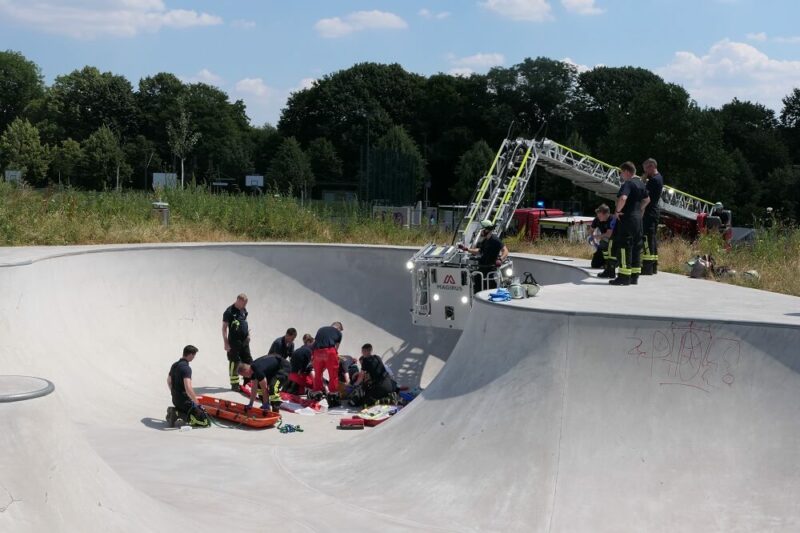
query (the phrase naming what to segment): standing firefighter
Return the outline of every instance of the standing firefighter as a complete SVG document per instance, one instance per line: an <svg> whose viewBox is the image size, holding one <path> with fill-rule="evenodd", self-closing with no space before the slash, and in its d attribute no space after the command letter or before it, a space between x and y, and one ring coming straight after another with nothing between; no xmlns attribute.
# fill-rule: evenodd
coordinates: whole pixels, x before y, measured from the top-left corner
<svg viewBox="0 0 800 533"><path fill-rule="evenodd" d="M459 244L459 248L468 252L473 255L477 254L478 258L478 269L483 276L483 288L476 283L475 292L488 288L496 288L496 281L486 282L490 274L496 271L507 257L509 253L507 247L494 232L495 224L491 221L487 219L481 221L481 225L480 240L476 248L469 248L462 244Z"/></svg>
<svg viewBox="0 0 800 533"><path fill-rule="evenodd" d="M619 262L619 275L608 282L612 285L624 285L637 284L641 268L642 212L649 200L643 185L640 180L634 178L636 170L635 165L631 162L625 162L620 167L623 182L617 194L616 209L617 222L614 237L614 250L611 255Z"/></svg>
<svg viewBox="0 0 800 533"><path fill-rule="evenodd" d="M189 363L195 358L198 349L191 345L186 345L183 350L182 357L171 366L167 379L167 383L171 393L173 405L167 409L166 421L169 427L174 427L179 418L195 427L208 427L210 423L208 416L198 402L192 384L192 371Z"/></svg>
<svg viewBox="0 0 800 533"><path fill-rule="evenodd" d="M253 363L249 345L250 341L249 329L247 321L248 314L246 307L248 300L247 295L243 293L238 295L236 301L226 309L223 315L222 331L223 341L229 364L229 374L231 389L235 391L240 391L240 383L237 371L238 363Z"/></svg>
<svg viewBox="0 0 800 533"><path fill-rule="evenodd" d="M658 261L658 242L657 231L660 215L659 203L664 185L663 178L657 168L656 159L650 158L643 163L644 172L647 178L645 185L650 202L644 206L643 219L643 241L642 264L642 275L653 275L657 273Z"/></svg>

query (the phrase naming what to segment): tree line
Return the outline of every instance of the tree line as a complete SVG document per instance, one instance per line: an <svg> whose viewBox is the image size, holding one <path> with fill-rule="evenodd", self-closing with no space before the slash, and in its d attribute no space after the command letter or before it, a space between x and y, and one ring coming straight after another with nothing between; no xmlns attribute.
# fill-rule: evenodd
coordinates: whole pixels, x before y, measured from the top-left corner
<svg viewBox="0 0 800 533"><path fill-rule="evenodd" d="M16 51L0 52L0 167L24 170L27 181L38 186L59 182L86 189L147 188L153 171L176 171L197 184L226 179L242 183L246 174L265 174L267 186L283 193L317 195L325 188L359 188L361 200L374 200L388 181L408 182L403 198L421 199L428 184L431 203L465 202L513 123L514 136L542 135L611 163L655 157L668 184L704 199L724 202L744 225L769 206L786 219L800 220L800 88L787 94L779 114L760 103L735 99L719 108L700 107L681 86L668 83L652 72L638 67L599 67L580 73L574 65L542 57L530 58L510 67L495 67L486 74L460 77L443 74L423 76L405 71L399 64L361 63L322 77L311 87L291 94L277 125L251 126L243 101L231 101L225 92L204 83L185 83L169 72L144 77L135 88L125 77L88 66L60 76L46 87L38 66ZM529 189L529 199L579 200L587 209L599 200L568 182L539 170Z"/></svg>

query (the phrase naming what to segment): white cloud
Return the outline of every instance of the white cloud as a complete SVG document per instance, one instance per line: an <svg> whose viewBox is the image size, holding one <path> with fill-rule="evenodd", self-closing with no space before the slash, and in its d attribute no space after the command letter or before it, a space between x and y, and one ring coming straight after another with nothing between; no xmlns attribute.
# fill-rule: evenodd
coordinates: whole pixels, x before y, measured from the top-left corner
<svg viewBox="0 0 800 533"><path fill-rule="evenodd" d="M438 12L433 12L425 8L419 9L418 15L423 18L428 19L433 19L440 20L450 17L451 13L446 11Z"/></svg>
<svg viewBox="0 0 800 533"><path fill-rule="evenodd" d="M180 29L192 27L217 25L223 22L222 18L207 13L181 9L168 9L164 0L44 0L36 2L25 0L0 0L0 17L20 25L31 27L44 32L82 39L89 39L102 36L119 37L131 37L143 32L155 32L165 28Z"/></svg>
<svg viewBox="0 0 800 533"><path fill-rule="evenodd" d="M767 34L764 32L759 32L757 33L747 33L746 36L747 40L762 42L767 40Z"/></svg>
<svg viewBox="0 0 800 533"><path fill-rule="evenodd" d="M203 68L195 74L190 76L180 76L180 79L186 83L204 83L209 85L220 86L224 82L223 78L212 72L208 68Z"/></svg>
<svg viewBox="0 0 800 533"><path fill-rule="evenodd" d="M480 53L460 58L455 57L451 57L450 62L456 67L461 67L473 69L487 69L495 66L502 65L505 61L504 55L500 53Z"/></svg>
<svg viewBox="0 0 800 533"><path fill-rule="evenodd" d="M468 77L475 73L472 69L464 67L457 67L449 70L448 74L452 76L463 77Z"/></svg>
<svg viewBox="0 0 800 533"><path fill-rule="evenodd" d="M236 92L245 95L264 98L269 96L273 91L270 87L266 85L262 78L244 78L235 83L235 88Z"/></svg>
<svg viewBox="0 0 800 533"><path fill-rule="evenodd" d="M300 90L309 89L313 87L316 83L317 82L316 78L303 78L299 83L297 88L294 90Z"/></svg>
<svg viewBox="0 0 800 533"><path fill-rule="evenodd" d="M574 66L577 70L578 73L586 72L587 71L592 70L593 67L590 67L586 65L576 63L570 57L565 57L561 62Z"/></svg>
<svg viewBox="0 0 800 533"><path fill-rule="evenodd" d="M672 63L655 71L667 80L683 85L699 104L713 106L719 106L728 102L734 98L756 101L776 110L782 108L781 99L795 87L800 86L800 61L782 60L772 59L750 44L732 41L725 39L714 44L705 55L699 56L691 52L680 51L675 54Z"/></svg>
<svg viewBox="0 0 800 533"><path fill-rule="evenodd" d="M358 31L381 29L406 29L408 26L404 19L393 13L374 10L372 11L360 11L351 13L342 18L336 17L319 20L314 27L320 35L325 38L336 38L345 36Z"/></svg>
<svg viewBox="0 0 800 533"><path fill-rule="evenodd" d="M252 29L256 27L256 23L251 20L242 19L238 19L231 21L230 26L240 29Z"/></svg>
<svg viewBox="0 0 800 533"><path fill-rule="evenodd" d="M547 0L484 0L478 3L485 8L495 12L501 15L514 20L540 22L552 19L552 8Z"/></svg>
<svg viewBox="0 0 800 533"><path fill-rule="evenodd" d="M561 0L562 5L567 11L583 15L598 15L604 13L604 9L600 8L595 5L595 0Z"/></svg>
<svg viewBox="0 0 800 533"><path fill-rule="evenodd" d="M796 44L800 43L800 36L791 36L787 37L776 37L772 39L775 42L787 44Z"/></svg>

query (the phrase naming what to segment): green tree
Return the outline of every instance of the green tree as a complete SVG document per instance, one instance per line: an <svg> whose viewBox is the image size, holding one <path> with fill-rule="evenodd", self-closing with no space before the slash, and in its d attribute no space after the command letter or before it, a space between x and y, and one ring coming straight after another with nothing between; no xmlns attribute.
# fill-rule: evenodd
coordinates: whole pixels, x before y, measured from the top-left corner
<svg viewBox="0 0 800 533"><path fill-rule="evenodd" d="M365 181L364 194L367 199L387 201L395 205L406 205L415 202L426 175L426 168L425 161L417 145L405 129L401 126L393 126L387 133L378 140L375 149L371 150L369 162L364 175Z"/></svg>
<svg viewBox="0 0 800 533"><path fill-rule="evenodd" d="M169 122L175 120L175 111L179 106L179 101L186 96L187 86L173 74L161 72L155 75L143 78L139 81L138 88L134 96L140 119L138 133L154 142L161 158L167 160L172 160L172 154L167 133L166 126Z"/></svg>
<svg viewBox="0 0 800 533"><path fill-rule="evenodd" d="M260 174L265 174L273 158L284 139L283 137L273 125L266 124L261 127L252 128L250 132L250 137L253 148L252 156L253 160L253 166L256 172Z"/></svg>
<svg viewBox="0 0 800 533"><path fill-rule="evenodd" d="M309 190L314 184L314 175L308 158L301 148L297 140L293 137L289 137L282 142L270 165L267 177L278 190L285 190L289 189L300 192L303 199L307 199Z"/></svg>
<svg viewBox="0 0 800 533"><path fill-rule="evenodd" d="M191 122L191 114L186 110L182 100L178 100L178 116L175 124L171 121L167 123L167 134L172 152L180 161L181 181L181 187L183 188L185 184L184 177L184 162L189 153L191 153L201 136L199 132L193 131L193 126Z"/></svg>
<svg viewBox="0 0 800 533"><path fill-rule="evenodd" d="M489 88L499 105L507 105L512 111L517 121L517 131L524 135L532 136L547 122L549 135L559 138L566 137L580 96L577 68L571 64L542 57L535 59L527 58L520 63L509 68L497 67L491 69L487 75Z"/></svg>
<svg viewBox="0 0 800 533"><path fill-rule="evenodd" d="M231 103L226 93L214 87L200 83L187 86L184 103L186 111L191 114L193 130L199 132L201 136L195 147L190 164L191 169L209 179L220 177L240 179L247 173L253 170L253 151L252 130L247 117L244 103L240 100Z"/></svg>
<svg viewBox="0 0 800 533"><path fill-rule="evenodd" d="M83 157L83 151L80 144L69 137L63 141L53 152L52 171L57 174L58 183L62 183L62 179L66 179L67 184L71 184L82 163Z"/></svg>
<svg viewBox="0 0 800 533"><path fill-rule="evenodd" d="M343 175L342 162L338 155L332 142L324 138L318 138L311 141L306 152L316 181L320 183L337 183L341 181Z"/></svg>
<svg viewBox="0 0 800 533"><path fill-rule="evenodd" d="M785 142L795 164L800 163L800 89L796 88L789 94L782 99L783 107L780 116L780 120Z"/></svg>
<svg viewBox="0 0 800 533"><path fill-rule="evenodd" d="M456 168L456 176L458 180L455 185L451 188L451 194L455 201L461 203L465 203L469 201L480 179L485 176L489 169L495 154L486 142L482 140L477 142L459 158Z"/></svg>
<svg viewBox="0 0 800 533"><path fill-rule="evenodd" d="M126 78L107 72L101 73L97 68L87 66L69 74L57 77L48 94L51 103L47 106L55 112L55 120L61 129L63 135L81 141L89 136L101 125L107 125L122 138L126 138L137 130L138 114L132 86Z"/></svg>
<svg viewBox="0 0 800 533"><path fill-rule="evenodd" d="M44 93L44 87L42 75L38 66L18 52L9 50L0 52L0 131L5 131L9 124L22 114L28 104L37 99L42 97Z"/></svg>
<svg viewBox="0 0 800 533"><path fill-rule="evenodd" d="M726 147L729 151L740 150L744 156L754 174L758 176L764 176L776 169L785 166L790 163L789 154L778 130L778 121L773 111L760 104L735 99L720 109L719 114L723 127L723 137Z"/></svg>
<svg viewBox="0 0 800 533"><path fill-rule="evenodd" d="M108 126L103 125L88 137L82 144L84 155L81 171L81 178L80 185L93 189L103 189L115 184L118 190L130 175L131 171L125 160L125 155L116 134Z"/></svg>
<svg viewBox="0 0 800 533"><path fill-rule="evenodd" d="M49 150L46 145L41 145L38 129L26 119L17 118L9 124L0 139L0 161L5 169L21 170L26 181L38 184L45 182L50 158Z"/></svg>
<svg viewBox="0 0 800 533"><path fill-rule="evenodd" d="M406 72L399 64L384 65L373 63L359 63L347 69L325 76L316 82L313 87L293 93L290 97L279 121L278 128L283 135L296 137L305 146L317 137L330 139L343 161L344 175L355 175L363 149L386 133L393 124L413 125L419 122L417 109L423 93L424 77Z"/></svg>
<svg viewBox="0 0 800 533"><path fill-rule="evenodd" d="M135 183L141 182L141 188L148 189L148 177L151 170L161 169L162 165L162 159L154 142L141 135L137 135L128 141L124 146L125 158L132 170L132 176Z"/></svg>

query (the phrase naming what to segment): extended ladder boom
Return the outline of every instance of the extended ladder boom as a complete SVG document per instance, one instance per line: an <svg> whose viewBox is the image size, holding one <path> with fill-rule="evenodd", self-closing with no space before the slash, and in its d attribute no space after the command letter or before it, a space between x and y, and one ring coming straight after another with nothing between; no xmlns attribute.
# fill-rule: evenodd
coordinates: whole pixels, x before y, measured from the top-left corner
<svg viewBox="0 0 800 533"><path fill-rule="evenodd" d="M531 140L519 139L515 140L504 140L486 176L481 179L470 203L462 223L463 228L456 236L459 241L471 247L476 245L479 237L481 221L487 219L494 223L499 233L505 231L516 209L521 201L537 159L536 142Z"/></svg>
<svg viewBox="0 0 800 533"><path fill-rule="evenodd" d="M576 151L548 139L536 142L538 164L551 173L568 179L580 187L593 191L600 196L614 200L621 184L621 177L618 168ZM715 204L666 185L661 194L660 208L668 214L695 221L700 213L710 213Z"/></svg>

